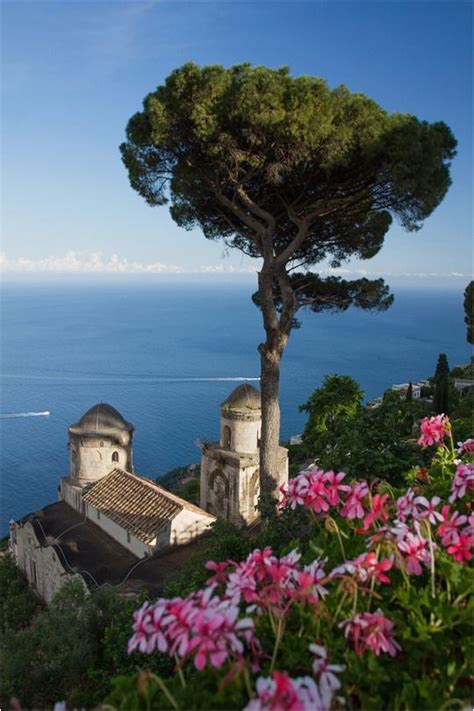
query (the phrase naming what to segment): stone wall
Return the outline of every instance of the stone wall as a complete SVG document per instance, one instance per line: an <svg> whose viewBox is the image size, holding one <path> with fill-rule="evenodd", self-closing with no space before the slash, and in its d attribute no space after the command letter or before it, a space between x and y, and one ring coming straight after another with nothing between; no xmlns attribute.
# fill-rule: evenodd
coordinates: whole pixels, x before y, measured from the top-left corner
<svg viewBox="0 0 474 711"><path fill-rule="evenodd" d="M203 448L201 466L201 483L200 504L201 508L216 516L224 518L239 526L251 524L258 516L257 506L260 493L259 470L259 455L258 450L255 454L231 452L216 445ZM278 488L288 480L288 449L279 446L278 455L279 465L276 474Z"/></svg>
<svg viewBox="0 0 474 711"><path fill-rule="evenodd" d="M61 559L61 553L59 547L53 544L42 546L39 541L33 526L29 521L24 524L13 524L10 535L11 547L18 567L24 572L33 590L48 604L67 580L78 579L87 588L83 579L80 575L67 571L66 566Z"/></svg>

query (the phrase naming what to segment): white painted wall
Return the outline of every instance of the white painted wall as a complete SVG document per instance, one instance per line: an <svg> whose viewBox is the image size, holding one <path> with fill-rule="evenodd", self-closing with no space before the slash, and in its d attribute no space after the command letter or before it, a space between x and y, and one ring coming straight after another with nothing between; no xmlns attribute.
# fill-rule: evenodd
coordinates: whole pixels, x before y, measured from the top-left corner
<svg viewBox="0 0 474 711"><path fill-rule="evenodd" d="M89 520L98 526L119 543L130 551L140 559L152 553L155 545L155 539L147 544L137 538L131 533L127 537L127 531L109 518L102 512L100 512L89 504L85 504L86 515Z"/></svg>
<svg viewBox="0 0 474 711"><path fill-rule="evenodd" d="M62 477L60 480L60 493L59 498L64 501L75 510L82 515L84 514L84 505L82 499L82 491L81 487L71 484L69 477Z"/></svg>
<svg viewBox="0 0 474 711"><path fill-rule="evenodd" d="M221 417L220 428L220 446L224 449L229 449L230 451L246 453L254 453L258 451L258 442L260 437L261 427L261 420L252 420L227 418L223 412ZM225 447L225 440L224 429L227 425L231 431L231 443L230 447Z"/></svg>
<svg viewBox="0 0 474 711"><path fill-rule="evenodd" d="M74 480L83 485L97 481L117 467L127 469L131 460L131 445L125 447L118 444L113 440L103 436L93 437L81 437L77 435L70 435L70 470ZM115 452L118 456L118 461L113 461L112 457Z"/></svg>
<svg viewBox="0 0 474 711"><path fill-rule="evenodd" d="M192 510L184 508L173 518L171 525L170 538L170 544L181 544L189 542L201 534L216 520L214 516L200 514Z"/></svg>

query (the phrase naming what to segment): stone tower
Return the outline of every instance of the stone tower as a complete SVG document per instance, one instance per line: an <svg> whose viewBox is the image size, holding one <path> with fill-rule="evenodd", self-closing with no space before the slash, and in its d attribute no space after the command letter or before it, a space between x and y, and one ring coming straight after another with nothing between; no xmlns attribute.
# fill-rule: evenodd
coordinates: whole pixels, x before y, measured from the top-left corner
<svg viewBox="0 0 474 711"><path fill-rule="evenodd" d="M205 446L202 451L201 470L201 508L215 515L226 519L237 525L249 524L257 518L256 508L260 492L259 471L259 454L261 423L261 401L260 394L252 385L242 384L236 388L221 405L220 434L220 443ZM285 448L279 447L279 463L278 480L280 484L288 480L288 453Z"/></svg>
<svg viewBox="0 0 474 711"><path fill-rule="evenodd" d="M69 483L76 487L84 487L100 479L117 467L132 472L132 437L134 428L132 424L124 420L121 414L111 405L104 403L99 403L88 410L78 422L69 427L70 467L70 474Z"/></svg>

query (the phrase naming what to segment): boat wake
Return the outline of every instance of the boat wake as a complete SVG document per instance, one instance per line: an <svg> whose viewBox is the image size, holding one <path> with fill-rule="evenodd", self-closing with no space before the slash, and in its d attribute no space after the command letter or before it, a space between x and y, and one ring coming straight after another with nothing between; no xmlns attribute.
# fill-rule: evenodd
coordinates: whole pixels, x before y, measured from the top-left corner
<svg viewBox="0 0 474 711"><path fill-rule="evenodd" d="M41 412L32 412L10 413L0 413L0 419L6 419L24 417L32 417L49 416L51 411L45 411Z"/></svg>
<svg viewBox="0 0 474 711"><path fill-rule="evenodd" d="M90 377L82 376L55 376L23 375L3 374L3 378L24 379L43 381L103 383L181 383L204 382L242 382L259 381L260 377L228 376L220 376L214 377L204 376L200 377L188 376L139 376L133 375L129 376L101 377L94 376ZM26 416L43 415L46 413L18 413L10 416Z"/></svg>

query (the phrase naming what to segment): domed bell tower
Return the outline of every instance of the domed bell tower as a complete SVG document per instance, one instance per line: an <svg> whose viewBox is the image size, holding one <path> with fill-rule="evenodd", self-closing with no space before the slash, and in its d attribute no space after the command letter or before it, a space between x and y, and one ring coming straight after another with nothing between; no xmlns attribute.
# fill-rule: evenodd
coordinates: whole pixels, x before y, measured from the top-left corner
<svg viewBox="0 0 474 711"><path fill-rule="evenodd" d="M69 427L70 469L70 485L83 487L97 481L117 467L132 472L132 441L134 426L125 420L119 412L109 404L99 403L88 410L78 422Z"/></svg>
<svg viewBox="0 0 474 711"><path fill-rule="evenodd" d="M240 526L252 523L259 516L256 509L260 492L259 467L259 455L261 424L261 397L259 391L249 384L242 384L236 388L221 405L220 432L220 442L203 448L201 466L201 507L214 515L222 517ZM288 480L288 451L279 446L279 465L277 475L280 484Z"/></svg>

